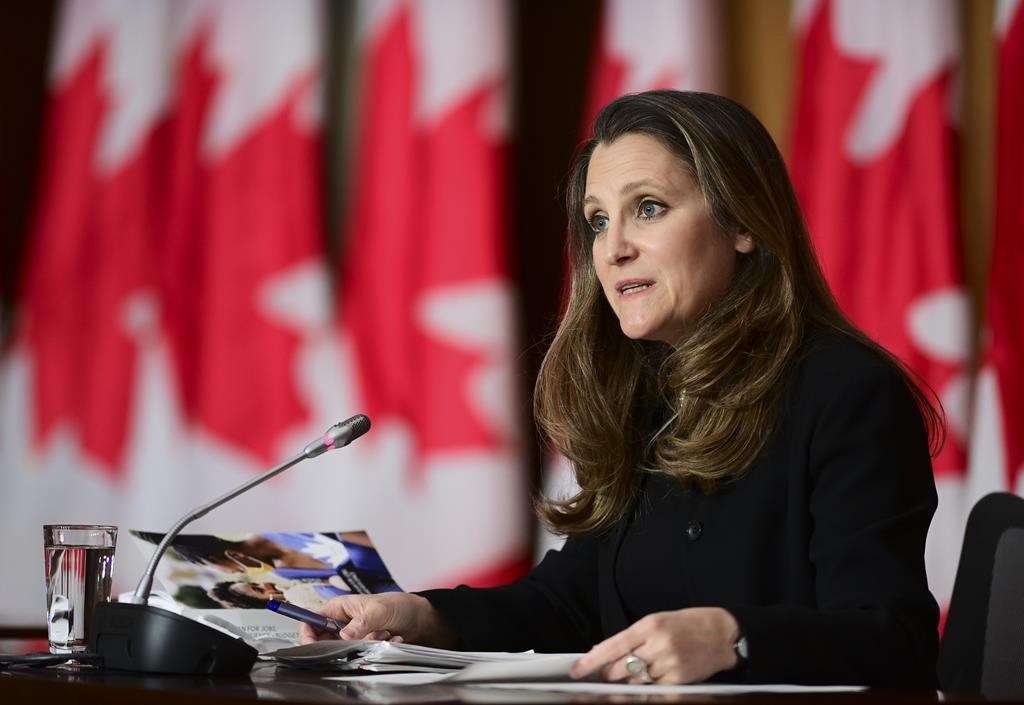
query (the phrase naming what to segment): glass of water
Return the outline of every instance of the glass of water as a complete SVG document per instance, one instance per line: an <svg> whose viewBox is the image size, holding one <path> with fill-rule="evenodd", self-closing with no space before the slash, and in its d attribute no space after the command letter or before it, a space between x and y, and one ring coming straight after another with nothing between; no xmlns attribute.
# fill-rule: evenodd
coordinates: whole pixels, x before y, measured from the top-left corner
<svg viewBox="0 0 1024 705"><path fill-rule="evenodd" d="M87 649L90 623L97 603L110 600L113 562L117 533L117 526L89 525L43 525L48 638L50 653L71 654Z"/></svg>

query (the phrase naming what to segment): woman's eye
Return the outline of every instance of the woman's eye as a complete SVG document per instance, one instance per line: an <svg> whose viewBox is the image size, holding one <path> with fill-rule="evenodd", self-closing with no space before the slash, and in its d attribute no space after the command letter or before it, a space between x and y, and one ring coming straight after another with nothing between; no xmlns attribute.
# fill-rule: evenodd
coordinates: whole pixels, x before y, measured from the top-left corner
<svg viewBox="0 0 1024 705"><path fill-rule="evenodd" d="M599 232L603 232L607 230L609 221L606 215L595 215L590 218L589 222L591 227L595 233Z"/></svg>
<svg viewBox="0 0 1024 705"><path fill-rule="evenodd" d="M649 219L657 217L665 210L665 206L657 202L649 200L646 200L641 203L639 207L639 214L642 218Z"/></svg>

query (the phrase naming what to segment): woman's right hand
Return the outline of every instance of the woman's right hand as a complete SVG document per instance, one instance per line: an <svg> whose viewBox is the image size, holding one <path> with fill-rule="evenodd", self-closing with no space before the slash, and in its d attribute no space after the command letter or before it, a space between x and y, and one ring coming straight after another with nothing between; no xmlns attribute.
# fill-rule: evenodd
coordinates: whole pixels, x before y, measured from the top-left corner
<svg viewBox="0 0 1024 705"><path fill-rule="evenodd" d="M455 645L457 638L450 626L424 597L415 594L391 592L372 595L349 595L333 598L320 608L321 613L341 623L348 623L339 635L319 631L306 624L300 625L300 637L302 644L319 640L339 638L350 640L363 639L397 640L449 649Z"/></svg>

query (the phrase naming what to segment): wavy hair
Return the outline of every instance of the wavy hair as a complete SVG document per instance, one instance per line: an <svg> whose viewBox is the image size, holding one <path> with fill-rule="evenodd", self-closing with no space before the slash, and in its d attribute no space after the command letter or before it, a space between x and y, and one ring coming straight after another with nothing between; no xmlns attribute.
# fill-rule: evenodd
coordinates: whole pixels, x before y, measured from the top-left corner
<svg viewBox="0 0 1024 705"><path fill-rule="evenodd" d="M558 533L580 533L609 528L630 508L644 471L666 473L707 493L740 476L754 463L775 425L783 393L809 325L841 332L882 353L896 365L918 402L933 442L941 446L942 412L897 360L855 328L842 314L821 273L783 160L771 136L752 114L734 101L714 94L660 90L624 96L608 104L597 117L593 138L583 145L570 173L566 197L569 222L569 255L572 274L568 305L539 371L534 398L536 420L553 446L571 461L580 490L569 498L540 498L535 506L541 519ZM625 337L596 277L592 252L594 233L583 213L588 168L594 149L630 133L652 136L672 152L702 192L712 218L725 237L748 234L756 246L750 254L738 254L734 275L724 292L689 325L683 339L673 345L633 340Z"/></svg>

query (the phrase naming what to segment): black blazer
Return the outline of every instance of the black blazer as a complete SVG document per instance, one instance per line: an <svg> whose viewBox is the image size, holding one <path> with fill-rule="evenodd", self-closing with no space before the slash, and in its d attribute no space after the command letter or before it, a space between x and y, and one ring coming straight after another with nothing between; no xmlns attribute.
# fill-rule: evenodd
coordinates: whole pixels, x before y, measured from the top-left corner
<svg viewBox="0 0 1024 705"><path fill-rule="evenodd" d="M811 335L784 397L780 416L761 456L742 478L709 495L674 485L673 497L647 491L644 501L668 528L651 541L626 540L632 554L623 558L619 551L637 516L635 511L602 534L569 537L561 551L551 551L526 578L498 588L423 591L461 636L461 649L482 650L584 651L646 613L696 606L722 606L735 616L748 640L749 661L743 668L719 676L730 681L935 687L938 609L927 587L923 558L926 533L937 502L924 424L914 399L890 361L855 341L835 333ZM647 566L651 589L642 595L623 567ZM632 610L625 604L617 583L625 576L631 581Z"/></svg>

